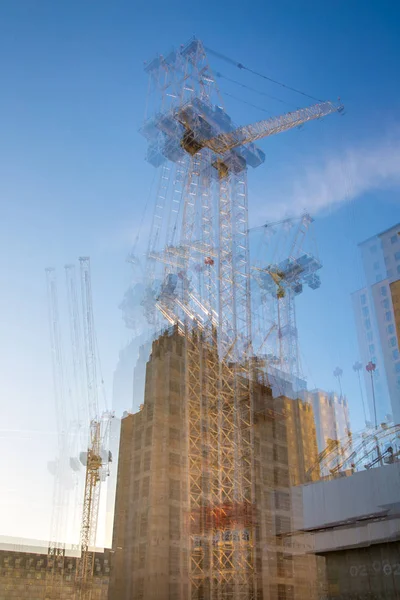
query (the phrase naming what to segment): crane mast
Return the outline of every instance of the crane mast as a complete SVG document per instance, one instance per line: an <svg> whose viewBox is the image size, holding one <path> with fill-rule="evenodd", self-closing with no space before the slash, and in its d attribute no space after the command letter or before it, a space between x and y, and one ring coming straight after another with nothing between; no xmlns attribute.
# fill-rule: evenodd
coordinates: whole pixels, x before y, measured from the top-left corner
<svg viewBox="0 0 400 600"><path fill-rule="evenodd" d="M67 299L69 319L70 340L72 353L74 388L74 395L78 429L82 429L82 424L87 422L87 411L85 407L84 394L84 369L83 360L82 337L79 306L79 295L77 283L75 264L67 264L65 267L65 278L67 293Z"/></svg>
<svg viewBox="0 0 400 600"><path fill-rule="evenodd" d="M74 263L64 265L67 297L68 315L73 379L71 403L74 409L74 420L72 424L71 431L74 435L73 442L74 442L73 459L76 464L73 469L76 473L79 470L79 463L76 455L76 451L87 445L87 424L89 421L85 393L85 376L84 369L82 327L79 303L79 289L77 283L76 268ZM74 530L76 524L80 523L81 514L82 496L83 492L80 477L76 474L75 487L75 498L73 502L73 522ZM74 544L73 547L79 550L79 544Z"/></svg>
<svg viewBox="0 0 400 600"><path fill-rule="evenodd" d="M64 570L65 545L60 540L60 524L65 495L62 478L66 449L66 423L63 350L59 314L59 305L56 272L54 268L46 268L46 279L48 303L48 315L51 345L53 380L58 436L59 456L56 462L50 536L48 550L45 595L45 599L61 598Z"/></svg>
<svg viewBox="0 0 400 600"><path fill-rule="evenodd" d="M82 308L84 338L84 346L87 386L88 406L90 421L90 436L88 450L82 461L86 463L85 485L80 539L81 555L77 565L76 581L77 585L77 600L90 600L92 596L92 588L96 538L100 497L100 487L103 463L101 452L102 434L98 403L98 388L96 362L96 342L94 326L90 267L90 257L80 257Z"/></svg>
<svg viewBox="0 0 400 600"><path fill-rule="evenodd" d="M84 340L85 365L86 369L88 403L89 417L91 421L98 418L98 388L96 358L96 342L94 324L93 306L91 280L90 261L90 257L80 257L81 294Z"/></svg>

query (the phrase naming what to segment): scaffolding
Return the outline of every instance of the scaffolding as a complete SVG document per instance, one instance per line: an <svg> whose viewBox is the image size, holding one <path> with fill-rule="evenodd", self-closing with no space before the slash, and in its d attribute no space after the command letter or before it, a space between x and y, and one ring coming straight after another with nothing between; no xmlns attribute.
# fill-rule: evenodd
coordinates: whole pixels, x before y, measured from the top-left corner
<svg viewBox="0 0 400 600"><path fill-rule="evenodd" d="M185 428L187 487L186 506L187 566L189 593L185 596L182 588L180 598L196 600L255 600L258 596L257 556L255 506L254 436L254 380L250 294L250 271L248 221L247 166L256 167L263 163L265 155L253 142L342 109L328 102L322 103L246 127L237 128L225 110L202 43L194 37L178 49L156 57L144 66L149 78L146 120L141 130L148 143L147 160L160 171L146 259L144 293L142 302L147 320L155 331L172 324L184 340Z"/></svg>

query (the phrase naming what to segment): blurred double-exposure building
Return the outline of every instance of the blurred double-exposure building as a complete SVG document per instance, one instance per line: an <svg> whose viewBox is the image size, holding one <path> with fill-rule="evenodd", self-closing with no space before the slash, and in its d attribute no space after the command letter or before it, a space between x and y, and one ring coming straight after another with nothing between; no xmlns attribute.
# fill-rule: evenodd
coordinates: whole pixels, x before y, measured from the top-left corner
<svg viewBox="0 0 400 600"><path fill-rule="evenodd" d="M399 346L400 340L400 278L390 284L390 289L393 307L394 319L398 343Z"/></svg>
<svg viewBox="0 0 400 600"><path fill-rule="evenodd" d="M174 328L154 340L146 371L145 395L142 409L122 419L113 542L114 566L110 584L109 600L187 600L190 541L188 522L199 517L190 513L187 444L184 337ZM313 408L311 403L281 395L274 398L264 372L254 358L252 375L254 382L254 467L255 503L252 520L256 557L257 585L263 599L317 599L324 595L324 562L293 539L294 522L301 521L302 509L300 496L294 501L290 489L304 483L312 470L314 481L319 479L317 468L311 469L319 458ZM203 570L202 581L198 589L199 600L210 598L210 550L207 546L207 535L199 526L199 564ZM229 529L232 525L226 524L222 536L234 535ZM207 447L199 458L207 463ZM203 471L205 487L207 478L207 465Z"/></svg>
<svg viewBox="0 0 400 600"><path fill-rule="evenodd" d="M330 440L342 440L346 439L350 431L350 424L348 404L346 397L333 392L329 392L319 389L302 392L302 398L311 404L315 421L318 451L323 452L328 445Z"/></svg>
<svg viewBox="0 0 400 600"><path fill-rule="evenodd" d="M275 367L271 367L265 357L257 357L257 363L265 372L268 385L271 389L273 398L283 397L294 400L301 398L304 402L309 403L312 407L316 433L318 452L323 452L332 440L342 441L348 438L351 432L348 402L346 396L332 391L327 391L320 389L307 390L307 382L303 379L291 376Z"/></svg>
<svg viewBox="0 0 400 600"><path fill-rule="evenodd" d="M365 286L352 295L361 361L365 367L371 361L377 365L373 375L376 401L377 423L392 421L400 424L400 362L398 328L396 330L396 313L398 322L398 306L400 271L400 223L374 236L359 244L364 273ZM371 422L374 423L373 391L369 374L363 368Z"/></svg>

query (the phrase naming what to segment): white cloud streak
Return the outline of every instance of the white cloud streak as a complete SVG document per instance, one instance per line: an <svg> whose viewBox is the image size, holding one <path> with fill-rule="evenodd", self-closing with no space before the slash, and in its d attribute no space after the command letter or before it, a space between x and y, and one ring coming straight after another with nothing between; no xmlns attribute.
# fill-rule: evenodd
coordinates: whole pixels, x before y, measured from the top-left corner
<svg viewBox="0 0 400 600"><path fill-rule="evenodd" d="M275 186L272 196L274 200L272 204L264 205L263 213L270 219L275 219L290 215L297 215L307 211L314 215L331 211L343 204L359 197L368 192L397 188L400 184L400 136L396 139L382 140L378 142L374 141L348 150L337 156L332 156L317 164L307 166L302 174L292 170L289 177L283 177L280 181L293 182Z"/></svg>

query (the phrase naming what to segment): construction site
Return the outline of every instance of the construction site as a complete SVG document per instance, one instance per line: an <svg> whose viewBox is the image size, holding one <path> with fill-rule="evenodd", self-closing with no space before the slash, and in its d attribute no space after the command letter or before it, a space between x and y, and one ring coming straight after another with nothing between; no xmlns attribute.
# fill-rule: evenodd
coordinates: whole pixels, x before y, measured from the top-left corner
<svg viewBox="0 0 400 600"><path fill-rule="evenodd" d="M313 217L306 211L299 215L249 227L248 171L264 168L265 154L258 142L323 118L341 119L345 109L340 101L317 101L301 91L284 86L313 103L251 124L236 125L225 108L223 78L212 70L208 61L213 55L243 71L249 68L207 48L195 36L174 50L155 56L144 64L144 76L148 78L145 119L139 133L147 143L146 161L155 168L150 225L130 254L131 284L121 304L123 318L139 349L134 360L127 358L132 393L121 422L109 408L103 408L101 367L94 315L96 311L89 256L80 257L78 268L69 263L64 270L67 316L60 309L60 285L55 267L45 269L59 455L54 464L54 511L47 551L0 550L0 600L326 600L361 596L342 595L334 580L335 568L326 556L334 548L324 544L323 533L340 522L311 514L309 507L320 504L319 488L364 475L371 467L395 468L400 454L399 425L378 425L362 435L352 434L346 395L307 387L300 352L296 308L297 298L320 288L323 266L313 241ZM107 490L107 516L112 533L112 548L98 548L97 541L102 490ZM75 523L64 521L59 509L72 497L65 487L66 472L77 478ZM399 535L393 530L375 543L389 544L393 558L399 550ZM67 544L62 535L73 526L80 530L79 543ZM400 582L395 578L386 591L386 598L400 598ZM64 352L61 321L67 322L70 351ZM73 381L66 386L66 362Z"/></svg>

